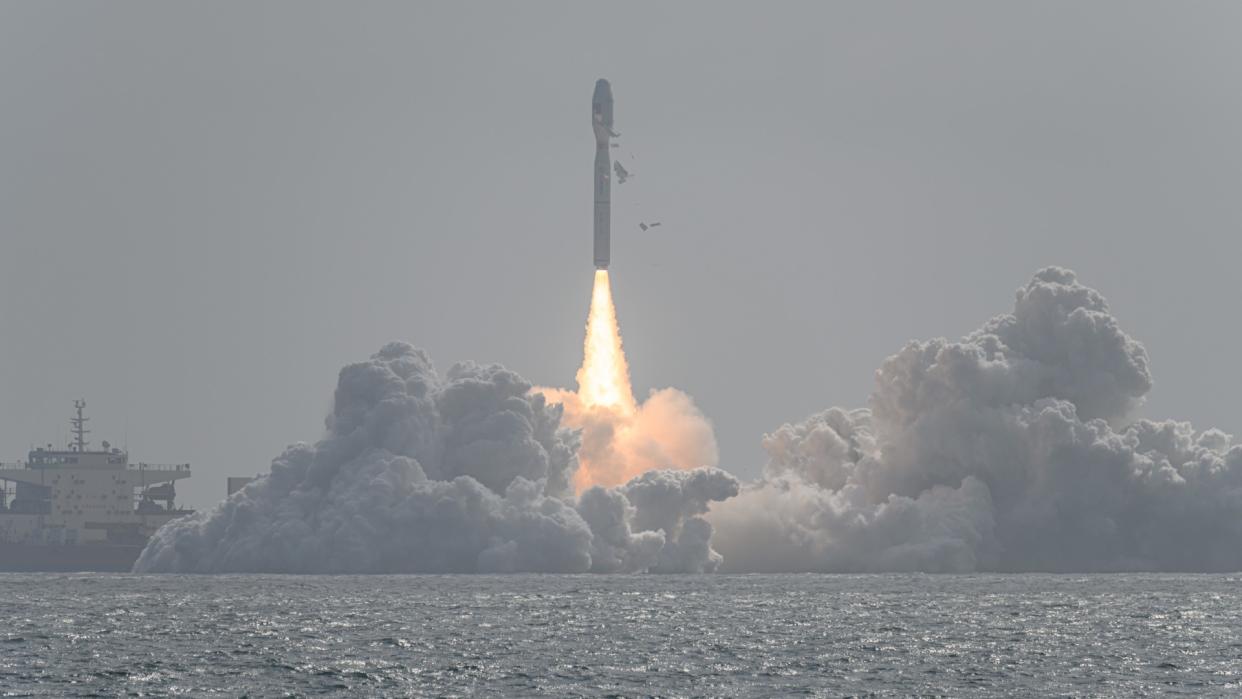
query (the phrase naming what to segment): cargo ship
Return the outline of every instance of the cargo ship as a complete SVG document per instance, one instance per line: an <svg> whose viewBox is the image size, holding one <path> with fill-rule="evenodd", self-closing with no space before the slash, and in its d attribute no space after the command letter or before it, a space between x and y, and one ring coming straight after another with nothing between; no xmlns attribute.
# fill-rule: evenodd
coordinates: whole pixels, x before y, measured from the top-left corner
<svg viewBox="0 0 1242 699"><path fill-rule="evenodd" d="M129 572L151 535L164 523L193 511L176 507L175 481L191 477L190 464L130 464L128 453L103 441L99 451L88 448L84 400L75 401L76 414L70 421L73 440L63 451L48 446L31 450L25 463L0 463L0 572Z"/></svg>

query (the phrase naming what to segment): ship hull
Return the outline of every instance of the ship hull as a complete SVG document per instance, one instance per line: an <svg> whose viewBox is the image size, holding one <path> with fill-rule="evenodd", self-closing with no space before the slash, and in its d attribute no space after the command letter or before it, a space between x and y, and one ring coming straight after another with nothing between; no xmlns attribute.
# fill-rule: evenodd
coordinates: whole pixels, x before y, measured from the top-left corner
<svg viewBox="0 0 1242 699"><path fill-rule="evenodd" d="M134 564L144 547L139 545L48 545L0 542L0 572L130 572Z"/></svg>

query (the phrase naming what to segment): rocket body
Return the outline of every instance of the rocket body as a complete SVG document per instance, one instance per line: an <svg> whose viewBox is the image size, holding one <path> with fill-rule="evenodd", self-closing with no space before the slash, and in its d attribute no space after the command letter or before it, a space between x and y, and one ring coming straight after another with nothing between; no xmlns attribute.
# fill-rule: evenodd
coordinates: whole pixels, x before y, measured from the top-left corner
<svg viewBox="0 0 1242 699"><path fill-rule="evenodd" d="M613 99L610 85L607 80L601 79L596 82L592 104L592 120L596 146L594 166L594 264L597 269L607 269L610 261L610 224L611 208L610 185L610 140L614 135L613 128Z"/></svg>

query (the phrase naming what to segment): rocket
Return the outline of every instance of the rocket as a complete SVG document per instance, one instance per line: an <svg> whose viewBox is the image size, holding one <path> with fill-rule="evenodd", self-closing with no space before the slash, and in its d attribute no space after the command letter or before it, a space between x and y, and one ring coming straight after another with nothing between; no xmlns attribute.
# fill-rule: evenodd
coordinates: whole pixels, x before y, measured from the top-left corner
<svg viewBox="0 0 1242 699"><path fill-rule="evenodd" d="M613 130L613 97L609 82L603 78L596 82L592 102L592 122L596 145L594 168L594 262L596 269L607 269L610 261L610 139L618 135Z"/></svg>

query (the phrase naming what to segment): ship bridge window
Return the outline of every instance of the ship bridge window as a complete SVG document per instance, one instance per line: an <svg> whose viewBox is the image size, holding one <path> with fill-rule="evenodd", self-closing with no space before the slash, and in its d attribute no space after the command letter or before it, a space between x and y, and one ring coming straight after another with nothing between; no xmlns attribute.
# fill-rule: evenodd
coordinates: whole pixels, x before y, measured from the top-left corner
<svg viewBox="0 0 1242 699"><path fill-rule="evenodd" d="M30 459L30 465L49 465L74 464L78 463L78 457L52 456L35 456Z"/></svg>

